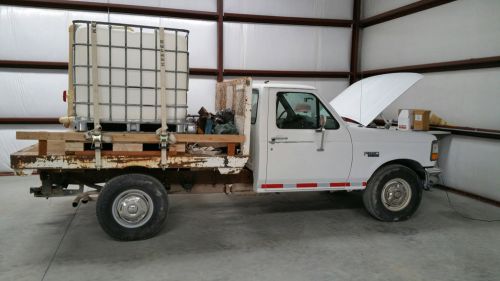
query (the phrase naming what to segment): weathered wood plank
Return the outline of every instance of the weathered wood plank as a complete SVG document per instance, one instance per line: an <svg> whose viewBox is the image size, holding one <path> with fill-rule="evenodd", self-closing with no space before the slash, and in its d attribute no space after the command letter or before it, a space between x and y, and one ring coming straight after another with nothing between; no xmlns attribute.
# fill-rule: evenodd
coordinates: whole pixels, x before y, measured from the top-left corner
<svg viewBox="0 0 500 281"><path fill-rule="evenodd" d="M235 148L237 146L233 143L229 143L227 146L227 155L230 156L234 156L235 154Z"/></svg>
<svg viewBox="0 0 500 281"><path fill-rule="evenodd" d="M39 155L47 155L47 149L48 143L47 145L47 140L39 140L38 143L38 151Z"/></svg>
<svg viewBox="0 0 500 281"><path fill-rule="evenodd" d="M65 151L83 151L84 149L84 143L82 142L74 142L66 141L65 144Z"/></svg>
<svg viewBox="0 0 500 281"><path fill-rule="evenodd" d="M140 143L117 143L113 144L113 151L143 151L143 145Z"/></svg>
<svg viewBox="0 0 500 281"><path fill-rule="evenodd" d="M85 138L85 134L81 132L54 132L38 131L36 132L16 131L16 139L31 140L64 140L68 141L91 142ZM182 143L240 143L245 141L245 135L216 135L194 134L174 134L177 142ZM159 143L159 137L154 133L139 133L117 132L107 132L102 135L103 142L108 143L122 142L123 143Z"/></svg>

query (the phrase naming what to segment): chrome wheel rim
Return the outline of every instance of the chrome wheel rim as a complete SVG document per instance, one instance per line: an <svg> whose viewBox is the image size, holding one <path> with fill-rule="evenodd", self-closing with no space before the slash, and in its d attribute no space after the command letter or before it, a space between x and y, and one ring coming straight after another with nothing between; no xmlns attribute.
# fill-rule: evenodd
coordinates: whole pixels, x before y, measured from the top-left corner
<svg viewBox="0 0 500 281"><path fill-rule="evenodd" d="M122 226L128 228L136 228L141 226L148 222L153 213L154 206L151 197L143 191L136 189L131 189L123 192L117 196L113 202L112 213L115 220L118 223Z"/></svg>
<svg viewBox="0 0 500 281"><path fill-rule="evenodd" d="M399 211L403 209L408 206L411 199L412 193L410 185L406 180L400 178L396 178L389 181L385 184L382 190L381 194L381 198L382 202L387 209L394 212Z"/></svg>

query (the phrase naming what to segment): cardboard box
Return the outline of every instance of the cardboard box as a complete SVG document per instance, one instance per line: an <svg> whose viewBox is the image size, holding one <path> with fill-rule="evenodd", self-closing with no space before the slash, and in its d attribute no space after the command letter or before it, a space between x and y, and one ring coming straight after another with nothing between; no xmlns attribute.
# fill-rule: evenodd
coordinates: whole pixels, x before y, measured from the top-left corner
<svg viewBox="0 0 500 281"><path fill-rule="evenodd" d="M398 113L398 129L401 130L429 131L430 115L431 111L427 110L417 109L400 109Z"/></svg>
<svg viewBox="0 0 500 281"><path fill-rule="evenodd" d="M429 129L430 111L428 110L414 109L413 112L413 130L418 131L428 131Z"/></svg>

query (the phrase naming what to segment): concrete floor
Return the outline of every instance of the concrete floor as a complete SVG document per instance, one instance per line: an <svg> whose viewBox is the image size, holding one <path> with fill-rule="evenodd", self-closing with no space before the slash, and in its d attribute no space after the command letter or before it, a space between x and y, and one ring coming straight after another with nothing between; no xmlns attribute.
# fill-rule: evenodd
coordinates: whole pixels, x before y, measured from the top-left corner
<svg viewBox="0 0 500 281"><path fill-rule="evenodd" d="M354 193L305 193L270 195L225 196L221 194L203 195L175 195L170 197L171 205L167 227L160 235L150 240L134 242L120 242L112 240L101 230L95 216L95 202L75 209L71 207L72 198L54 198L47 200L28 195L29 187L38 185L38 178L34 177L0 177L0 280L42 280L46 271L45 280L319 280L500 280L500 222L488 223L464 219L449 208L444 191L425 192L421 208L410 221L395 223L385 223L374 220L363 209L359 195ZM450 194L451 200L458 209L472 216L486 218L500 218L500 209L468 198ZM68 233L62 238L68 225Z"/></svg>

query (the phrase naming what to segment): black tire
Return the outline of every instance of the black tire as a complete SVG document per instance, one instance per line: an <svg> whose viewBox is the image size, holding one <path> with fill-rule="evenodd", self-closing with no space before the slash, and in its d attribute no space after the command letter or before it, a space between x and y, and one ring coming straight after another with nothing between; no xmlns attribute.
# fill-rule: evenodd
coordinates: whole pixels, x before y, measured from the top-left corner
<svg viewBox="0 0 500 281"><path fill-rule="evenodd" d="M368 182L367 187L363 194L363 200L366 210L374 217L382 221L401 221L410 218L416 211L420 204L422 196L422 184L417 175L414 171L405 166L397 164L392 164L381 168L377 171ZM382 197L382 191L386 196L390 190L391 182L396 184L399 182L404 184L399 186L403 186L407 183L411 192L401 192L397 194L409 194L408 199L400 201L407 202L394 206L388 204L388 199ZM395 194L395 191L389 194ZM399 198L405 198L404 195ZM387 184L388 186L384 189Z"/></svg>
<svg viewBox="0 0 500 281"><path fill-rule="evenodd" d="M152 237L162 230L167 218L168 206L168 199L166 189L156 178L142 174L124 174L116 177L108 181L100 193L97 201L96 208L97 218L103 230L112 237L118 240L123 240L127 241L147 239ZM120 210L132 216L137 214L138 205L140 211L148 210L143 219L128 225L123 225L131 222L122 217L123 214L118 211L118 206L128 206L133 209L122 207ZM129 205L118 203L129 202ZM148 208L140 208L146 206ZM138 197L140 201L137 201Z"/></svg>

